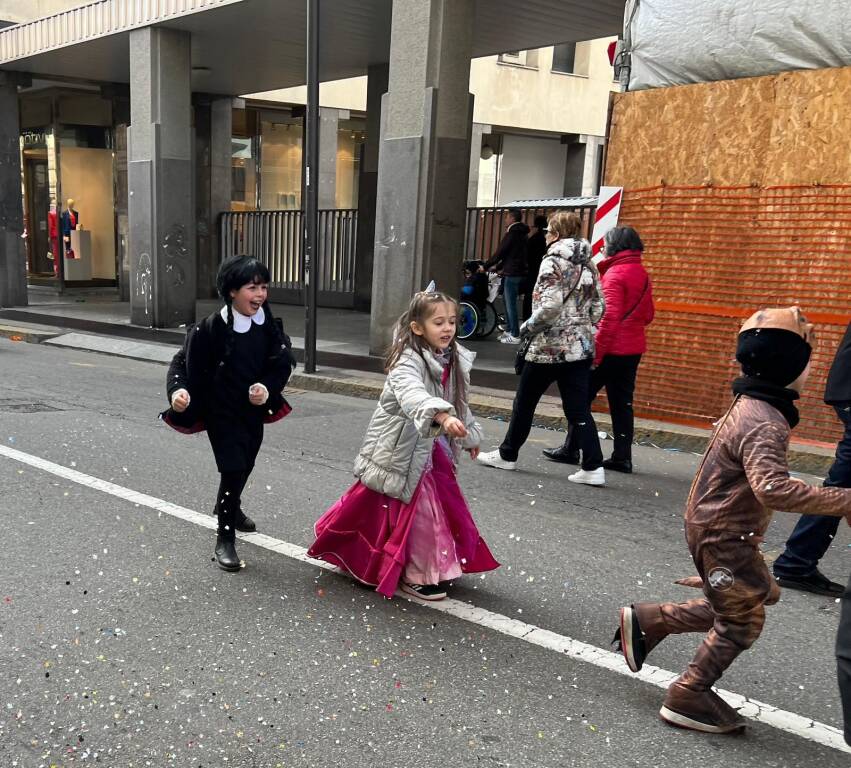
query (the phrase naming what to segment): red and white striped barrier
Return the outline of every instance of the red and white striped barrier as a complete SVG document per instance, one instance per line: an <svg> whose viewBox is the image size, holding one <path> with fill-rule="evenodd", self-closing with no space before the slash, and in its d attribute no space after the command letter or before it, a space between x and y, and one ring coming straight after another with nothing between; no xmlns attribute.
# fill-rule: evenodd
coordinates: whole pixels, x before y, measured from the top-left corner
<svg viewBox="0 0 851 768"><path fill-rule="evenodd" d="M596 262L601 258L604 245L604 236L611 229L617 225L623 192L623 187L610 187L604 186L599 189L598 204L595 215L595 221L591 240L592 248L592 256Z"/></svg>

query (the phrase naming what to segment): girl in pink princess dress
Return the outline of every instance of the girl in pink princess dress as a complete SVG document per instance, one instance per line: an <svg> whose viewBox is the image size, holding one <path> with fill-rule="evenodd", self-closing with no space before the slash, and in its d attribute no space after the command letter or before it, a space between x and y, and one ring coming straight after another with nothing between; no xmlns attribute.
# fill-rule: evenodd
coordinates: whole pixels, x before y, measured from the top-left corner
<svg viewBox="0 0 851 768"><path fill-rule="evenodd" d="M456 479L455 466L462 449L476 459L482 432L466 403L474 354L459 345L455 339L458 305L452 298L437 292L418 292L394 329L394 342L386 358L387 379L355 464L356 483L315 523L316 539L307 554L338 566L390 598L401 584L402 591L427 601L446 598L448 583L465 573L489 571L499 567L477 529Z"/></svg>

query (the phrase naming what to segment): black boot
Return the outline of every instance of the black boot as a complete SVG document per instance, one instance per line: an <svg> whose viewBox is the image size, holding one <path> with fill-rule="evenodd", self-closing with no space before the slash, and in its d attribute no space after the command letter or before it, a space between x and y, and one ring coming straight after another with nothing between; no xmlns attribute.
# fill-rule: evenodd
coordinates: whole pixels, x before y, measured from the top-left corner
<svg viewBox="0 0 851 768"><path fill-rule="evenodd" d="M235 537L232 531L228 532L220 532L217 536L215 550L215 559L220 568L227 571L239 571L241 568L241 562L235 548Z"/></svg>
<svg viewBox="0 0 851 768"><path fill-rule="evenodd" d="M541 452L548 459L555 462L573 465L579 465L581 462L580 453L571 451L567 447L567 442L557 448L551 449L545 449Z"/></svg>
<svg viewBox="0 0 851 768"><path fill-rule="evenodd" d="M240 515L235 523L235 528L237 531L250 533L252 532L256 532L256 525L254 521L243 513L240 513Z"/></svg>
<svg viewBox="0 0 851 768"><path fill-rule="evenodd" d="M603 466L605 469L617 472L629 474L633 472L632 462L631 459L619 459L611 458L603 461Z"/></svg>

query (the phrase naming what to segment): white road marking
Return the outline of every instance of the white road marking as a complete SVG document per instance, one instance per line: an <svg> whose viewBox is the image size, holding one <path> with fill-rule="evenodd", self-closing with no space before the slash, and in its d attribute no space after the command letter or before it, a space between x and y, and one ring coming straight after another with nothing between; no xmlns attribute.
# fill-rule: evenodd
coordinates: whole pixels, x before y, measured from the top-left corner
<svg viewBox="0 0 851 768"><path fill-rule="evenodd" d="M397 593L402 597L429 609L441 612L509 636L625 676L643 681L664 689L679 676L675 673L646 664L638 674L631 673L621 655L569 637L460 601L448 599L438 602L428 602ZM0 455L81 485L154 510L208 529L215 529L217 523L213 517L101 479L0 444ZM851 753L839 729L733 692L719 689L719 694L743 716L804 739L847 753ZM333 566L307 557L305 548L264 534L237 534L241 540L316 567L333 570Z"/></svg>

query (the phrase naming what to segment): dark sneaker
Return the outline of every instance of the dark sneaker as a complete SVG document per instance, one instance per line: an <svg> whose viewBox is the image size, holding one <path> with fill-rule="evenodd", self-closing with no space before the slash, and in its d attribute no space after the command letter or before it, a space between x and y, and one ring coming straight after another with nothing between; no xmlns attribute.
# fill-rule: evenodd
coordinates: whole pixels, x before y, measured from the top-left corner
<svg viewBox="0 0 851 768"><path fill-rule="evenodd" d="M669 688L663 705L660 711L660 717L667 723L677 727L709 733L729 734L741 732L746 728L746 720L741 716L716 693L712 690L696 691L686 687L676 680Z"/></svg>
<svg viewBox="0 0 851 768"><path fill-rule="evenodd" d="M613 640L614 650L622 652L627 664L631 671L636 672L640 671L647 656L647 652L641 629L636 612L633 606L620 608L620 625Z"/></svg>
<svg viewBox="0 0 851 768"><path fill-rule="evenodd" d="M563 445L553 449L545 449L541 452L548 459L555 462L573 465L577 465L581 464L580 452L572 452L568 450Z"/></svg>
<svg viewBox="0 0 851 768"><path fill-rule="evenodd" d="M623 653L626 662L631 671L636 672L640 671L648 655L667 635L659 604L651 603L640 603L621 608L619 626L612 641L613 651Z"/></svg>
<svg viewBox="0 0 851 768"><path fill-rule="evenodd" d="M438 601L447 598L447 592L444 586L440 585L418 585L402 581L401 584L401 591L427 601Z"/></svg>
<svg viewBox="0 0 851 768"><path fill-rule="evenodd" d="M256 532L256 525L252 519L243 514L241 519L236 522L234 527L237 531L250 533L251 532Z"/></svg>
<svg viewBox="0 0 851 768"><path fill-rule="evenodd" d="M607 470L623 473L630 474L633 472L632 461L628 459L621 460L612 458L604 460L602 466Z"/></svg>
<svg viewBox="0 0 851 768"><path fill-rule="evenodd" d="M775 577L780 587L809 592L814 594L835 597L841 597L845 591L845 587L838 583L831 581L817 569L807 576L787 575L782 575L775 573Z"/></svg>

